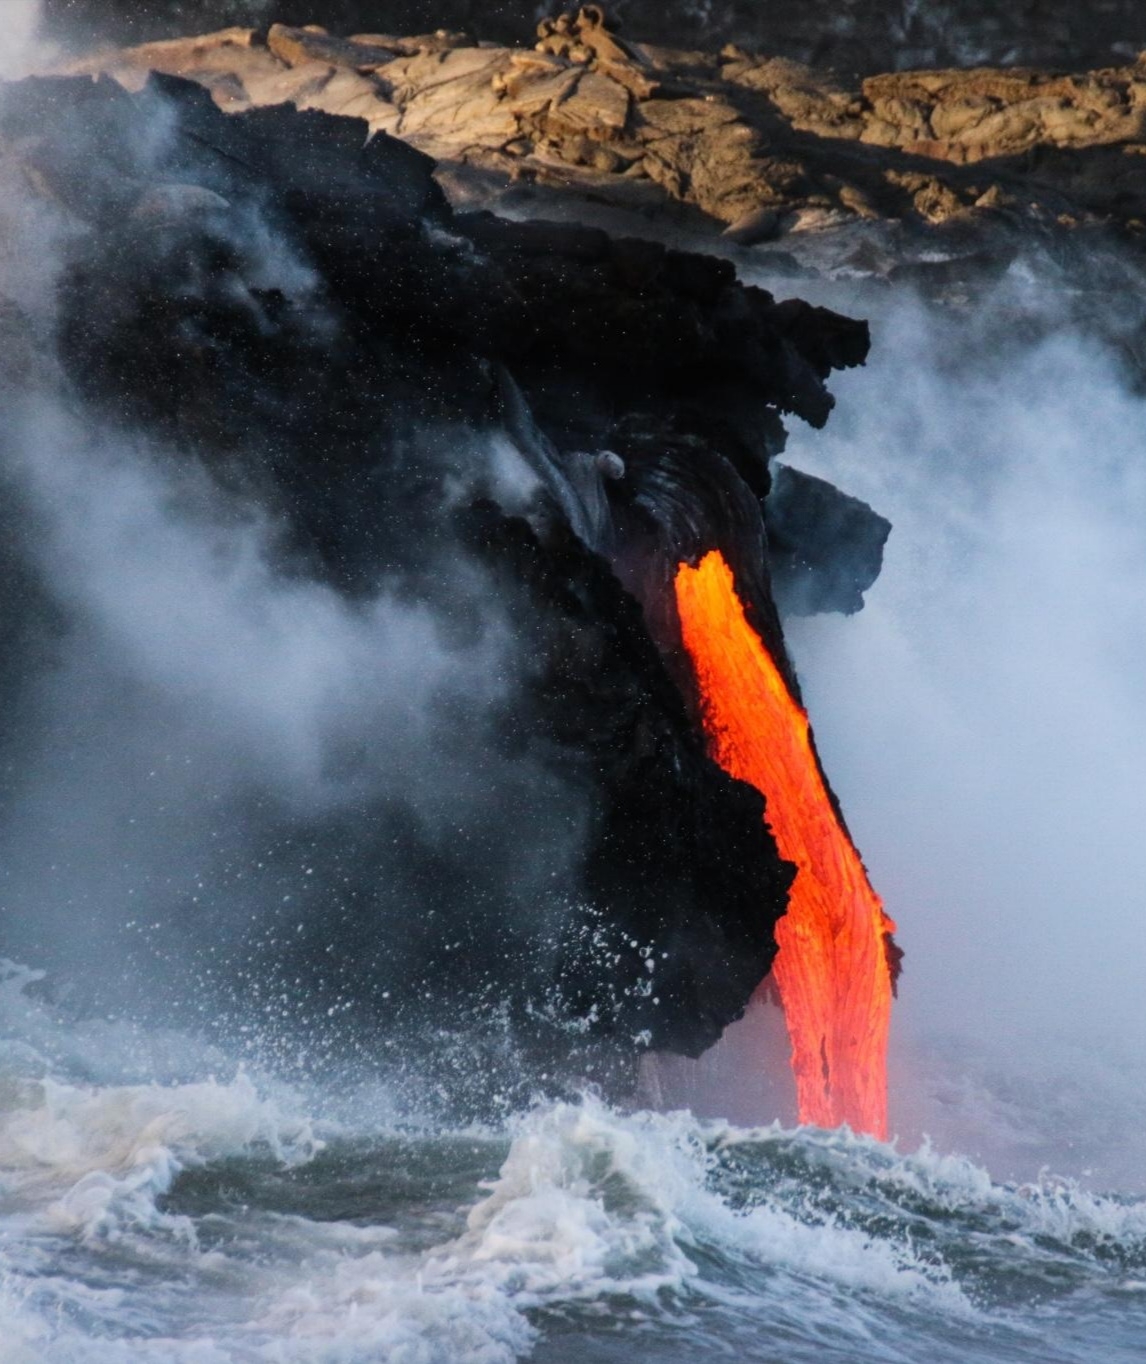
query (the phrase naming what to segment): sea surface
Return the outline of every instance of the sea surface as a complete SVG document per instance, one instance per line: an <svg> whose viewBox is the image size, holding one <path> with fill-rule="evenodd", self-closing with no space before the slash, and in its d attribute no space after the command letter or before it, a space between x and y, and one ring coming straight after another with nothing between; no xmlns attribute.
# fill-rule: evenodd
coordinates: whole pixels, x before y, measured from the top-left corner
<svg viewBox="0 0 1146 1364"><path fill-rule="evenodd" d="M431 1123L403 1111L384 1087L292 1086L227 1064L219 1052L176 1034L139 1036L126 1024L66 1021L36 991L38 973L6 964L0 994L0 1358L7 1364L264 1364L479 1364L727 1360L796 1364L804 1362L1139 1361L1146 1359L1146 1199L1095 1192L1047 1172L1027 1183L997 1183L976 1163L929 1148L905 1151L839 1130L743 1128L678 1112L618 1111L588 1093L577 1102L540 1102L492 1127Z"/></svg>

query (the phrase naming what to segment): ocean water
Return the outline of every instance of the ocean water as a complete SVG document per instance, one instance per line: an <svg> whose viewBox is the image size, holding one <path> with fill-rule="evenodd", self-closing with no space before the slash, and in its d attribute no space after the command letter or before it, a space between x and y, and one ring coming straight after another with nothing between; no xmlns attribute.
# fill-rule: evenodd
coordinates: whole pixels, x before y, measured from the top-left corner
<svg viewBox="0 0 1146 1364"><path fill-rule="evenodd" d="M1025 1184L998 1183L978 1164L922 1146L911 1152L839 1131L734 1126L681 1112L617 1111L588 1093L577 1102L537 1103L493 1128L422 1123L382 1089L326 1093L238 1070L188 1036L138 1036L126 1025L60 1019L36 992L36 973L6 964L0 1002L6 1040L0 1055L0 1353L6 1364L263 1364L508 1364L512 1361L832 1361L1137 1361L1146 1357L1146 1199L1096 1193L1047 1173Z"/></svg>

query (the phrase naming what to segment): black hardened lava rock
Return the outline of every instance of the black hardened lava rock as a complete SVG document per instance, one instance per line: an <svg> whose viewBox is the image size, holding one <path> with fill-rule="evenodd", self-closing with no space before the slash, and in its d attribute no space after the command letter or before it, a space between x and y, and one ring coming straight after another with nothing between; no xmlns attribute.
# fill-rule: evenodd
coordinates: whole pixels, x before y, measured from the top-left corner
<svg viewBox="0 0 1146 1364"><path fill-rule="evenodd" d="M882 568L883 552L892 525L864 502L845 493L826 481L784 465L776 470L766 506L766 524L775 594L787 612L803 615L835 610L849 615L863 608L863 593L874 583Z"/></svg>
<svg viewBox="0 0 1146 1364"><path fill-rule="evenodd" d="M382 591L430 612L448 638L470 642L502 627L511 638L503 692L477 722L464 708L441 721L478 794L450 839L429 839L395 790L319 820L252 798L250 818L265 834L261 870L243 883L244 904L265 899L237 931L227 923L227 886L199 914L249 975L277 973L325 1012L351 997L380 1026L498 1005L544 1059L575 1051L586 1034L628 1056L647 1045L698 1054L739 1014L769 967L793 869L778 856L757 791L727 776L706 755L675 633L670 580L678 562L720 546L764 637L786 667L771 589L762 508L787 412L821 425L832 405L824 382L831 368L863 362L867 326L739 284L730 265L589 229L452 212L424 155L355 121L279 106L226 117L197 85L155 77L135 96L108 81L40 79L12 87L0 104L0 150L67 226L55 303L57 356L74 402L112 428L148 440L162 459L206 469L221 488L274 521L279 570L363 604ZM329 891L299 923L292 890L304 875Z"/></svg>

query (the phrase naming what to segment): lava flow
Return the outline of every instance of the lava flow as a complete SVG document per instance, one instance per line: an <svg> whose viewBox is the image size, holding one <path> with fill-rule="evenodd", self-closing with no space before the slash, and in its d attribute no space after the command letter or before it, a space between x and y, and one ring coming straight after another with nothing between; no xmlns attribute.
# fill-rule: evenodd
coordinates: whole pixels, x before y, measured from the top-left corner
<svg viewBox="0 0 1146 1364"><path fill-rule="evenodd" d="M702 703L704 722L715 760L730 774L752 784L766 796L766 816L782 856L798 866L787 913L777 925L778 952L773 969L791 1042L800 1121L831 1127L846 1122L859 1131L886 1138L887 1116L886 1052L893 987L887 941L895 927L870 884L860 857L836 813L812 745L808 721L761 639L746 618L730 568L718 551L712 551L694 568L682 563L676 578L676 595L684 645L693 663Z"/></svg>

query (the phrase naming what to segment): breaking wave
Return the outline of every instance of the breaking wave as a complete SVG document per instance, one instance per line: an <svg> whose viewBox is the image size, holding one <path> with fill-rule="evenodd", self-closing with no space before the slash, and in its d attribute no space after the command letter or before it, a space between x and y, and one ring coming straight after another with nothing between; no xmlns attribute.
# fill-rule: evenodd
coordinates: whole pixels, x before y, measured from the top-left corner
<svg viewBox="0 0 1146 1364"><path fill-rule="evenodd" d="M140 1056L128 1025L60 1023L36 992L36 973L7 965L0 1000L7 1042L0 1056L0 1327L5 1361L306 1362L387 1360L399 1364L507 1364L514 1360L687 1359L706 1349L749 1360L1088 1359L1086 1332L1102 1331L1108 1360L1130 1359L1146 1319L1146 1201L1097 1195L1049 1175L1027 1185L1000 1185L974 1163L924 1147L910 1154L843 1130L740 1128L687 1115L616 1111L589 1094L577 1103L543 1103L495 1128L440 1129L394 1120L343 1122L334 1096L296 1090L232 1067L188 1038L165 1039L167 1073L139 1080Z"/></svg>

